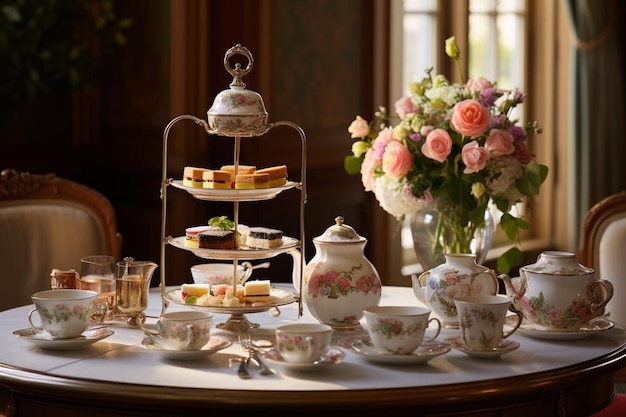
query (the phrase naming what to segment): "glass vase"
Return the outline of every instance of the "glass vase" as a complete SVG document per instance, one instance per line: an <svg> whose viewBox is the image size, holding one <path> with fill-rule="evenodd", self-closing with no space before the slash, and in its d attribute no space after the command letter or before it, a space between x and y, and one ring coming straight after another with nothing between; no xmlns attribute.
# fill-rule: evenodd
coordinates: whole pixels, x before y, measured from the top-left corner
<svg viewBox="0 0 626 417"><path fill-rule="evenodd" d="M489 209L485 208L483 219L478 222L473 222L463 215L462 208L452 205L434 201L425 208L411 215L409 220L414 246L415 253L424 270L429 270L446 262L445 254L465 253L476 255L476 262L480 265L484 263L488 252L493 243L494 233L494 221Z"/></svg>

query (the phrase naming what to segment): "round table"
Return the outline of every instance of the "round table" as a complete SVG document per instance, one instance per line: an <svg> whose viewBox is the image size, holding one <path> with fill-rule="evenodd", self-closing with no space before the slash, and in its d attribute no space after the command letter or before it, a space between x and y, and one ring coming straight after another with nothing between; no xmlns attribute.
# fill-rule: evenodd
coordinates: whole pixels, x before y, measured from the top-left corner
<svg viewBox="0 0 626 417"><path fill-rule="evenodd" d="M215 328L213 334L232 341L232 345L205 358L191 361L177 361L164 358L159 352L150 351L142 346L143 332L118 323L111 325L114 334L83 349L71 350L44 350L11 333L28 327L27 314L32 305L0 312L0 332L3 342L0 364L0 382L10 399L9 412L17 416L45 415L50 416L193 416L210 413L248 412L253 415L284 413L349 412L356 415L376 415L451 416L470 415L551 416L556 415L585 416L606 406L614 397L613 372L626 365L626 331L620 326L594 333L581 340L538 340L520 331L509 338L520 343L519 348L498 358L474 358L454 349L423 364L394 365L372 362L345 347L346 356L341 363L326 366L313 372L296 372L271 363L279 373L265 377L253 372L253 378L245 380L238 378L236 366L229 366L229 359L243 356L235 334ZM249 320L261 326L252 333L253 339L272 339L274 328L281 324L296 321L316 321L305 308L303 317L298 317L297 302L282 307L278 318L264 311L247 315ZM380 305L420 305L409 287L383 287ZM155 288L151 293L147 312L150 324L161 312L160 293ZM334 334L333 347L345 339L359 334ZM457 334L458 330L444 328L438 340ZM229 315L216 314L213 326L225 321ZM169 311L189 308L171 303Z"/></svg>

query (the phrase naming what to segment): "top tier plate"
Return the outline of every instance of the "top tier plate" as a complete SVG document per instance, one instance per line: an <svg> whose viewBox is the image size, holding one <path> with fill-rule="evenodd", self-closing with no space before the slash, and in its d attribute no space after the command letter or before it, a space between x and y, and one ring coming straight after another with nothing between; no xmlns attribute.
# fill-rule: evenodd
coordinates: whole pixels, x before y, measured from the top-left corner
<svg viewBox="0 0 626 417"><path fill-rule="evenodd" d="M283 185L278 187L259 189L215 189L199 188L184 186L182 180L174 180L170 183L176 188L181 189L186 191L196 198L201 200L216 201L259 201L271 199L275 197L281 192L292 188L296 186L297 182L289 181Z"/></svg>

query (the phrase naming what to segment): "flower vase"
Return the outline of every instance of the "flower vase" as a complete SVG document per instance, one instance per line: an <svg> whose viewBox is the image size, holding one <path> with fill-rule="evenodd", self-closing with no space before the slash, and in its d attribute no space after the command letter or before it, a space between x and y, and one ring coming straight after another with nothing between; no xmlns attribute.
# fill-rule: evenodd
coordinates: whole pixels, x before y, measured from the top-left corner
<svg viewBox="0 0 626 417"><path fill-rule="evenodd" d="M423 209L414 213L409 218L415 253L424 270L429 270L446 262L445 254L456 253L466 253L475 255L477 264L483 264L492 245L494 236L494 221L489 209L484 210L484 219L478 225L470 220L464 225L459 221L461 208L434 202Z"/></svg>

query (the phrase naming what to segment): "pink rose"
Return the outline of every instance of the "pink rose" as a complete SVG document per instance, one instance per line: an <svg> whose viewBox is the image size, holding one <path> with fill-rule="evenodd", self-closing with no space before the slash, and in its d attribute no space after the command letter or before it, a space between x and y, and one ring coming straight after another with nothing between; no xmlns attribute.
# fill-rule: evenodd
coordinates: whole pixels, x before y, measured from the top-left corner
<svg viewBox="0 0 626 417"><path fill-rule="evenodd" d="M410 153L406 147L399 141L392 141L386 147L382 162L383 171L389 175L396 178L403 178L409 171L412 165L412 158Z"/></svg>
<svg viewBox="0 0 626 417"><path fill-rule="evenodd" d="M484 133L488 129L490 118L490 114L487 108L486 108L477 101L472 99L467 99L456 104L453 110L450 122L451 127L457 132L465 136L476 137Z"/></svg>
<svg viewBox="0 0 626 417"><path fill-rule="evenodd" d="M403 120L407 114L416 113L418 109L412 101L409 95L401 98L394 103L395 110L397 115Z"/></svg>
<svg viewBox="0 0 626 417"><path fill-rule="evenodd" d="M467 90L471 90L482 91L489 88L494 88L494 85L490 81L486 79L481 77L482 78L468 80L466 84L466 88Z"/></svg>
<svg viewBox="0 0 626 417"><path fill-rule="evenodd" d="M443 162L447 158L451 151L452 147L452 139L446 130L442 129L435 129L429 133L424 144L421 149L421 151L425 156L439 162Z"/></svg>
<svg viewBox="0 0 626 417"><path fill-rule="evenodd" d="M472 141L463 146L461 153L462 155L462 160L466 167L464 171L465 174L469 174L474 172L478 172L485 168L489 155L488 151L484 147L480 147L477 141Z"/></svg>
<svg viewBox="0 0 626 417"><path fill-rule="evenodd" d="M361 178L363 186L365 191L372 191L375 186L375 182L374 171L380 164L381 160L377 157L374 149L370 148L365 154L364 159L361 166Z"/></svg>
<svg viewBox="0 0 626 417"><path fill-rule="evenodd" d="M351 138L364 138L369 134L370 130L368 123L364 119L359 116L357 116L355 120L352 122L348 128L348 132L351 133Z"/></svg>
<svg viewBox="0 0 626 417"><path fill-rule="evenodd" d="M434 126L430 125L425 125L421 127L419 132L420 134L421 135L425 137L426 136L434 129Z"/></svg>
<svg viewBox="0 0 626 417"><path fill-rule="evenodd" d="M485 143L485 147L490 153L493 156L500 157L498 156L508 155L512 154L515 150L513 142L513 136L507 131L502 130L498 129L491 129L488 137Z"/></svg>

